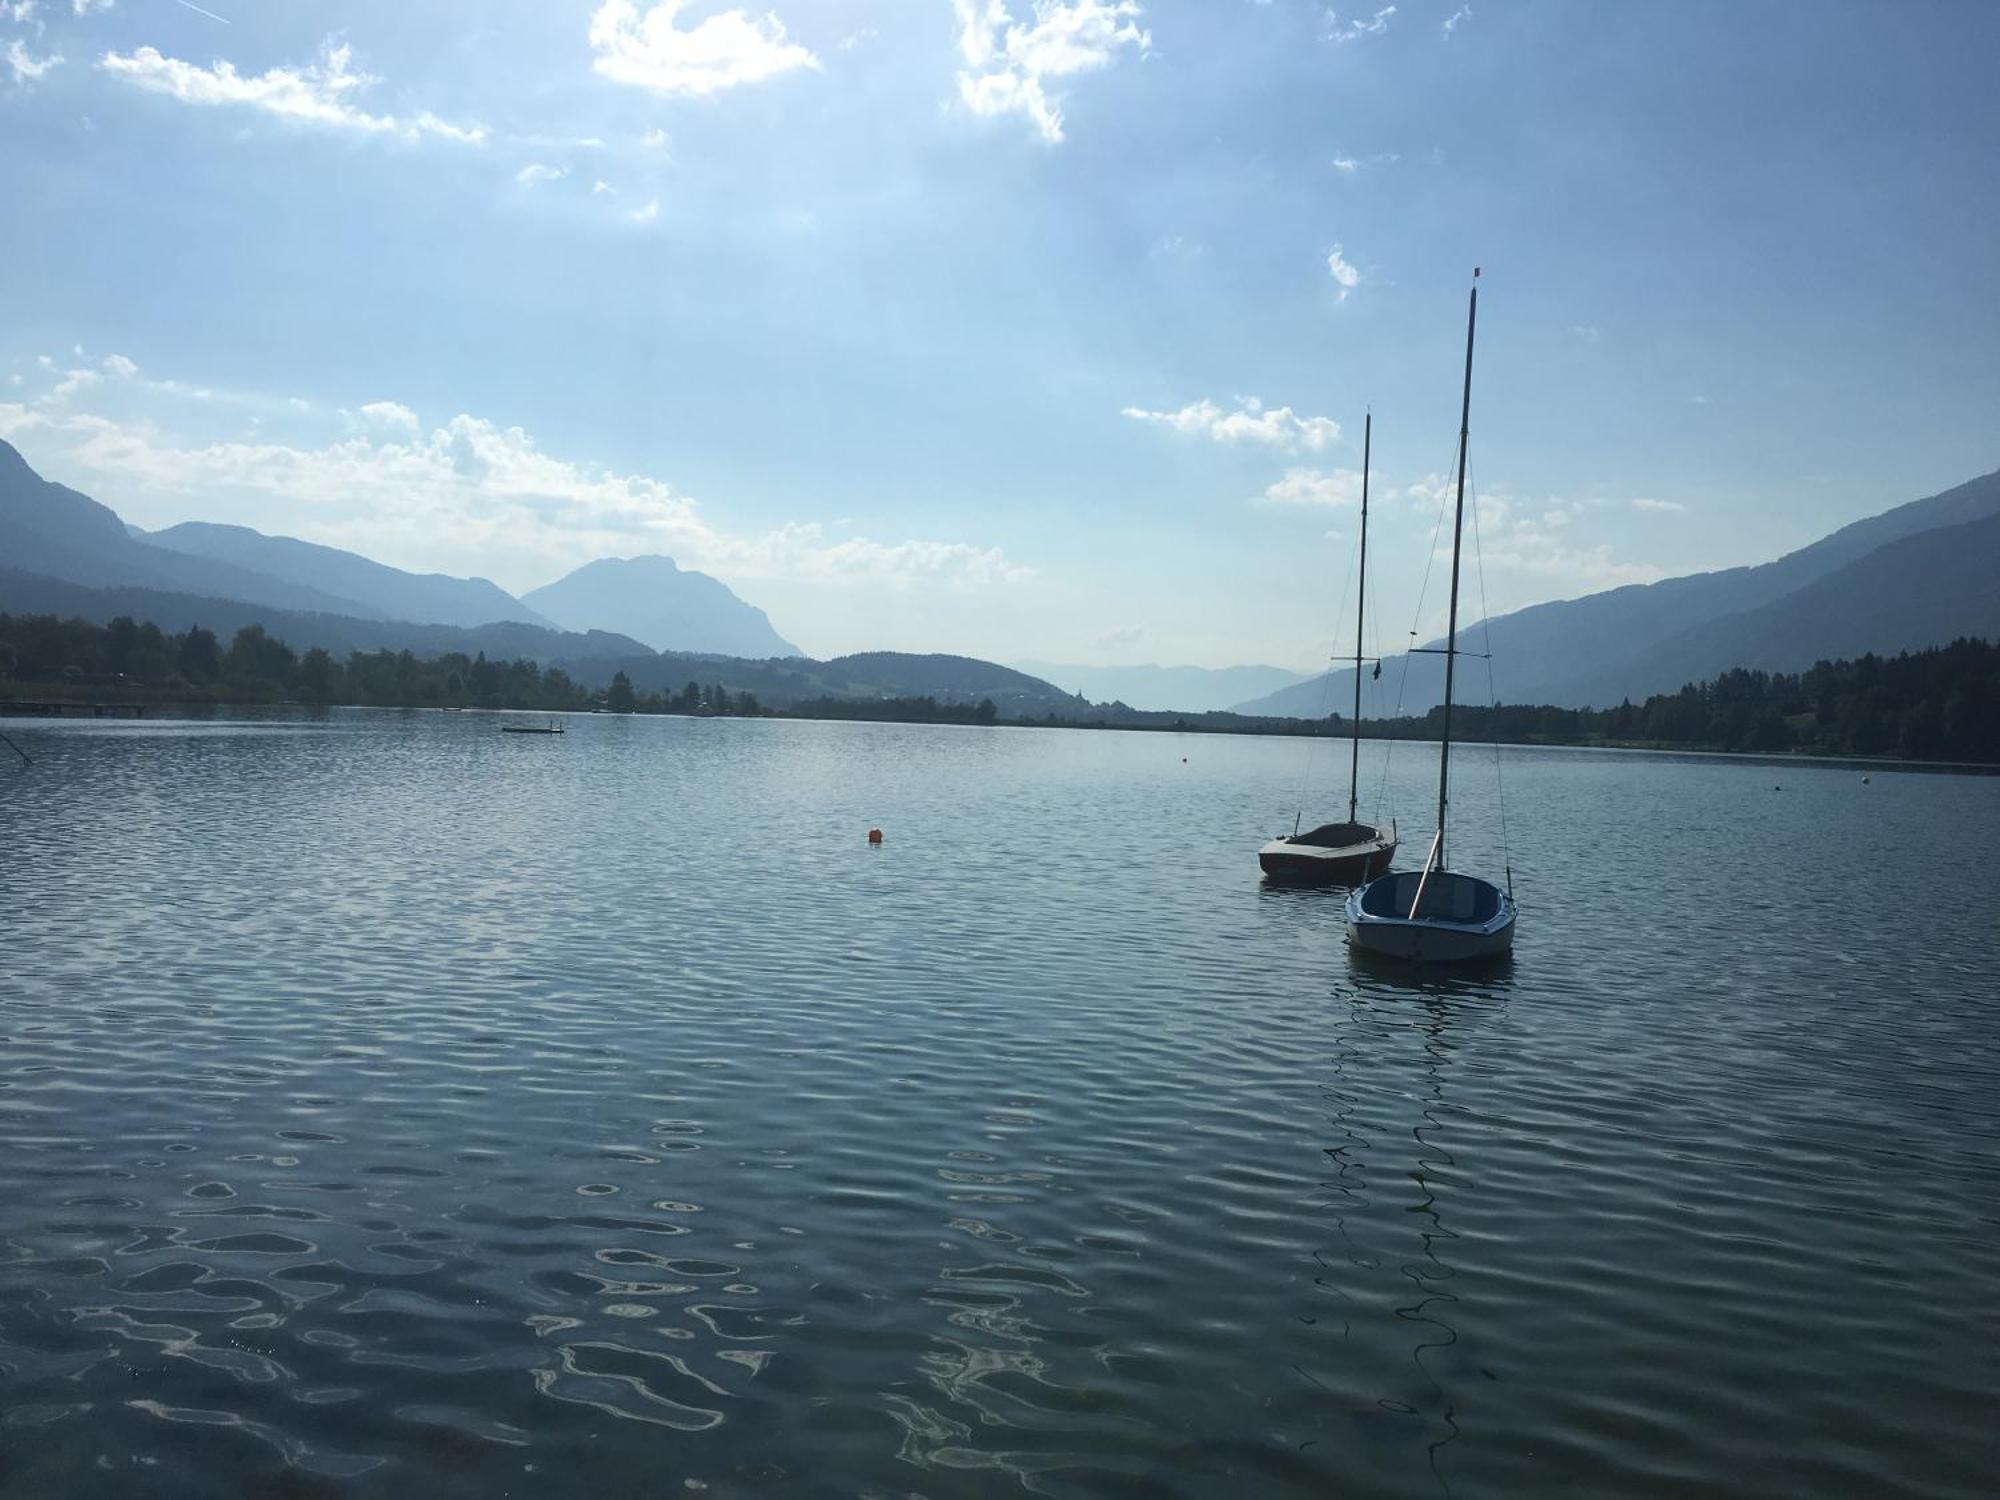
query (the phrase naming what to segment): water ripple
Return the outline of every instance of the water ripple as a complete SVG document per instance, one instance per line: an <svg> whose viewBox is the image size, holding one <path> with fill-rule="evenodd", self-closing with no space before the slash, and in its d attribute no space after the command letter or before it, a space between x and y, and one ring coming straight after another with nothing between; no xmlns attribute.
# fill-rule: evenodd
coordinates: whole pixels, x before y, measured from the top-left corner
<svg viewBox="0 0 2000 1500"><path fill-rule="evenodd" d="M1467 1495L1760 1493L1982 1495L2000 1462L1990 1417L2000 1364L1987 1328L2000 1292L2000 1062L1990 890L2000 873L2000 780L1885 776L1791 769L1780 808L1759 768L1662 757L1511 754L1522 948L1511 964L1420 977L1346 954L1336 894L1263 887L1250 852L1291 814L1298 745L1158 736L605 718L523 756L480 715L338 713L288 724L24 725L37 765L0 786L9 957L0 1010L0 1491L31 1495L436 1494ZM1894 909L1857 885L1886 823L1916 848ZM1388 784L1414 814L1431 772L1421 747L1401 747ZM1469 793L1459 851L1484 858L1494 829Z"/></svg>

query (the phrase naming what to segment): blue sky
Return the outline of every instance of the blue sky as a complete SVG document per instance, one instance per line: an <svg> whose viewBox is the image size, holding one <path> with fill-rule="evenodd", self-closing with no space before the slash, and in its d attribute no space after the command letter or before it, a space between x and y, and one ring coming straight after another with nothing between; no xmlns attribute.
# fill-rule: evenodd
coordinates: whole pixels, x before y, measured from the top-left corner
<svg viewBox="0 0 2000 1500"><path fill-rule="evenodd" d="M213 518L351 547L405 567L483 574L525 591L596 555L661 551L722 577L816 655L878 646L1065 661L1317 664L1337 644L1365 408L1377 414L1372 582L1390 638L1438 613L1416 599L1454 438L1467 277L1484 265L1473 447L1488 600L1495 611L1689 570L1764 560L1846 522L2000 465L1999 104L2000 7L1985 4L1401 3L1348 11L1290 1L772 0L773 10L700 3L235 4L235 0L0 0L0 429L37 467L149 526Z"/></svg>

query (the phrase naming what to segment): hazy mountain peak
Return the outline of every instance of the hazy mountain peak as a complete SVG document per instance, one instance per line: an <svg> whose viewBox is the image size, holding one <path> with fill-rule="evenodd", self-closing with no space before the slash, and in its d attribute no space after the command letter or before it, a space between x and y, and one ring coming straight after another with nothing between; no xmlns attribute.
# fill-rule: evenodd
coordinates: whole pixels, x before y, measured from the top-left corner
<svg viewBox="0 0 2000 1500"><path fill-rule="evenodd" d="M744 601L719 580L698 571L683 569L668 555L646 554L627 558L604 557L582 565L559 580L523 595L523 601L563 627L578 630L597 628L626 634L658 650L762 658L805 654L776 633L764 611Z"/></svg>

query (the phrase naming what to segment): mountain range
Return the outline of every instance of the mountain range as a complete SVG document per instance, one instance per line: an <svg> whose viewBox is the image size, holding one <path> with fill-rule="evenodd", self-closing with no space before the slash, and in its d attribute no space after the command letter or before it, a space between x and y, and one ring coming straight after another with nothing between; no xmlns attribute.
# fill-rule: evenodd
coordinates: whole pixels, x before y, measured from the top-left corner
<svg viewBox="0 0 2000 1500"><path fill-rule="evenodd" d="M351 614L365 609L383 618L468 627L515 620L553 630L555 624L484 578L463 579L440 574L416 574L384 565L354 553L286 537L272 537L242 526L189 522L149 533L130 528L136 540L186 556L219 560L343 600Z"/></svg>
<svg viewBox="0 0 2000 1500"><path fill-rule="evenodd" d="M530 595L535 608L485 580L405 572L350 552L234 526L186 523L152 533L128 526L99 501L38 476L14 447L0 441L0 612L75 617L101 623L126 615L178 633L199 625L225 639L252 623L301 652L317 646L336 655L399 649L430 657L452 652L559 667L586 687L603 688L621 671L642 691L675 692L691 681L723 684L778 707L813 698L927 697L958 705L990 698L1007 717L1076 716L1089 705L1032 676L974 658L876 651L817 663L779 636L763 611L741 600L719 581L658 556L599 560ZM608 622L630 622L632 634L601 628Z"/></svg>
<svg viewBox="0 0 2000 1500"><path fill-rule="evenodd" d="M1675 578L1531 607L1461 629L1460 648L1492 653L1494 689L1501 702L1600 708L1669 691L1737 666L1796 672L1823 660L1943 644L1958 636L2000 636L2000 471L1846 526L1771 563ZM1319 676L1235 706L1244 714L1319 717L1353 693L1352 668ZM1398 698L1405 713L1423 713L1441 700L1443 657L1435 655L1385 657L1380 687L1385 712ZM1474 672L1475 699L1484 700L1486 673Z"/></svg>
<svg viewBox="0 0 2000 1500"><path fill-rule="evenodd" d="M766 615L714 579L659 556L597 560L518 600L486 579L406 572L350 552L239 527L190 522L149 533L128 526L98 500L39 477L15 448L0 440L0 611L67 614L101 622L126 614L178 631L198 623L223 634L256 622L298 650L451 652L536 660L600 687L622 670L640 690L680 690L689 680L726 685L777 705L818 697L930 696L954 704L990 697L1004 715L1119 721L1123 706L1153 712L1208 713L1230 702L1241 715L1318 718L1352 694L1351 669L1302 679L1279 668L1002 666L968 657L881 652L813 662L777 632ZM1966 636L2000 637L2000 471L1850 525L1770 563L1675 578L1522 609L1461 630L1461 647L1493 655L1495 697L1507 703L1599 707L1670 691L1736 666L1796 672L1817 660L1914 649ZM1441 695L1442 656L1414 654L1386 659L1369 711L1426 712ZM1485 671L1474 672L1472 700L1484 699Z"/></svg>
<svg viewBox="0 0 2000 1500"><path fill-rule="evenodd" d="M150 532L124 524L110 508L68 487L41 478L13 446L0 440L0 568L94 590L144 590L257 605L282 611L473 630L511 624L558 632L621 634L643 647L757 657L801 654L774 630L765 614L704 573L679 569L670 558L599 559L532 593L535 608L486 579L408 572L345 550L231 525L189 522ZM385 639L377 633L346 630L341 639Z"/></svg>

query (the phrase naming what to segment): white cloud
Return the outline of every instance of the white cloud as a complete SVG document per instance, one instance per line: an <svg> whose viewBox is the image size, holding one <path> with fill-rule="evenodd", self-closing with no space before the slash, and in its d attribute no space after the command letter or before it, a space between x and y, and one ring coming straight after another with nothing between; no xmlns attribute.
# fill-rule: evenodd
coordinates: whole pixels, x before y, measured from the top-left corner
<svg viewBox="0 0 2000 1500"><path fill-rule="evenodd" d="M1290 407L1267 408L1255 397L1238 397L1238 410L1228 412L1206 397L1174 411L1156 411L1133 407L1124 408L1122 414L1131 419L1169 427L1182 434L1204 436L1224 444L1255 443L1291 451L1301 448L1319 452L1338 439L1341 429L1336 421L1322 417L1299 418Z"/></svg>
<svg viewBox="0 0 2000 1500"><path fill-rule="evenodd" d="M68 370L62 379L49 393L51 400L61 402L82 390L101 383L103 377L98 371L80 367Z"/></svg>
<svg viewBox="0 0 2000 1500"><path fill-rule="evenodd" d="M1586 592L1630 584L1656 582L1666 571L1656 564L1623 561L1614 556L1611 543L1591 543L1573 539L1570 528L1581 513L1603 509L1599 500L1529 502L1497 489L1476 495L1467 523L1467 544L1481 554L1485 568L1498 575L1511 571L1539 579L1554 579ZM1439 541L1441 560L1449 545L1448 526ZM1518 606L1489 600L1496 611ZM1424 482L1444 488L1436 475Z"/></svg>
<svg viewBox="0 0 2000 1500"><path fill-rule="evenodd" d="M1588 324L1576 324L1569 327L1569 334L1580 342L1588 344L1594 344L1600 341L1600 330L1596 325Z"/></svg>
<svg viewBox="0 0 2000 1500"><path fill-rule="evenodd" d="M1330 9L1326 14L1326 36L1336 44L1344 44L1368 36L1380 35L1388 29L1389 20L1398 12L1394 4L1376 10L1372 17L1366 19L1352 18L1342 27L1338 14Z"/></svg>
<svg viewBox="0 0 2000 1500"><path fill-rule="evenodd" d="M1331 165L1344 175L1354 175L1364 169L1395 164L1400 160L1400 153L1384 152L1360 158L1338 153L1332 160Z"/></svg>
<svg viewBox="0 0 2000 1500"><path fill-rule="evenodd" d="M406 430L414 433L420 426L417 414L410 408L394 401L379 401L365 404L359 408L360 414L370 422L385 428Z"/></svg>
<svg viewBox="0 0 2000 1500"><path fill-rule="evenodd" d="M531 188L540 184L559 180L568 175L568 167L555 167L540 163L530 163L521 168L515 175L515 182L525 188Z"/></svg>
<svg viewBox="0 0 2000 1500"><path fill-rule="evenodd" d="M38 58L28 51L24 42L18 37L10 40L0 57L4 59L16 83L26 84L37 81L62 64L63 56L59 53L50 53Z"/></svg>
<svg viewBox="0 0 2000 1500"><path fill-rule="evenodd" d="M734 533L709 521L699 504L656 479L568 461L543 452L525 431L464 414L425 434L399 403L378 401L361 411L396 413L394 420L314 449L258 440L183 447L151 425L0 403L0 434L36 427L65 441L69 463L115 482L120 494L143 499L147 515L163 517L197 501L204 515L243 514L274 530L349 547L408 566L497 574L524 588L595 557L665 550L683 564L741 578L903 585L988 586L1021 582L1033 575L997 548L925 538L886 542L863 537L831 538L818 523L791 523L758 533Z"/></svg>
<svg viewBox="0 0 2000 1500"><path fill-rule="evenodd" d="M591 190L593 196L615 194L615 189L606 181L599 179L594 181Z"/></svg>
<svg viewBox="0 0 2000 1500"><path fill-rule="evenodd" d="M1336 243L1329 252L1327 260L1329 272L1339 288L1336 300L1345 301L1350 292L1361 282L1360 270L1344 258L1342 244Z"/></svg>
<svg viewBox="0 0 2000 1500"><path fill-rule="evenodd" d="M1650 512L1683 512L1687 508L1682 504L1677 502L1647 497L1636 497L1629 500L1628 505L1635 510Z"/></svg>
<svg viewBox="0 0 2000 1500"><path fill-rule="evenodd" d="M1451 37L1460 24L1472 16L1472 6L1468 4L1460 7L1444 21L1441 26L1442 34L1447 38Z"/></svg>
<svg viewBox="0 0 2000 1500"><path fill-rule="evenodd" d="M1110 67L1122 49L1146 53L1151 46L1151 34L1137 24L1144 11L1138 0L1034 0L1032 25L1015 22L1007 0L952 0L960 32L959 47L965 66L957 75L961 100L975 114L985 116L1019 113L1031 120L1046 143L1055 144L1064 140L1062 107L1044 89L1044 79L1067 77Z"/></svg>
<svg viewBox="0 0 2000 1500"><path fill-rule="evenodd" d="M819 68L819 61L809 49L788 40L785 26L773 13L753 18L740 8L719 12L684 30L675 24L687 0L656 0L643 9L632 0L606 0L591 17L587 37L596 57L592 66L603 77L666 94L705 97L742 84L758 82L798 68Z"/></svg>
<svg viewBox="0 0 2000 1500"><path fill-rule="evenodd" d="M98 68L134 86L194 105L249 107L274 116L303 123L413 140L428 137L478 145L488 137L484 126L456 126L426 112L405 118L367 113L349 101L378 80L353 68L352 47L329 38L315 62L299 66L276 67L254 76L242 76L229 61L219 60L207 68L165 56L149 45L129 54L105 53Z"/></svg>
<svg viewBox="0 0 2000 1500"><path fill-rule="evenodd" d="M627 216L630 221L639 224L652 223L658 219L660 210L659 200L655 198L640 207L629 212Z"/></svg>
<svg viewBox="0 0 2000 1500"><path fill-rule="evenodd" d="M129 379L137 375L139 368L136 362L120 354L113 353L105 357L101 362L104 368L122 379Z"/></svg>
<svg viewBox="0 0 2000 1500"><path fill-rule="evenodd" d="M86 16L96 11L107 11L113 8L115 0L72 0L73 13L78 17Z"/></svg>
<svg viewBox="0 0 2000 1500"><path fill-rule="evenodd" d="M858 46L879 37L877 29L871 26L863 26L845 37L837 44L840 51L852 51Z"/></svg>
<svg viewBox="0 0 2000 1500"><path fill-rule="evenodd" d="M10 438L16 433L47 425L49 420L45 413L21 403L0 402L0 438Z"/></svg>
<svg viewBox="0 0 2000 1500"><path fill-rule="evenodd" d="M1265 501L1274 505L1294 507L1337 508L1358 505L1362 489L1362 476L1359 470L1323 471L1295 466L1266 488L1263 495Z"/></svg>
<svg viewBox="0 0 2000 1500"><path fill-rule="evenodd" d="M42 23L36 19L36 13L39 7L38 0L0 0L0 18L19 25L33 24L39 35L43 28Z"/></svg>
<svg viewBox="0 0 2000 1500"><path fill-rule="evenodd" d="M645 148L663 152L669 150L671 142L667 133L662 129L656 127L647 131L641 139L641 143Z"/></svg>

